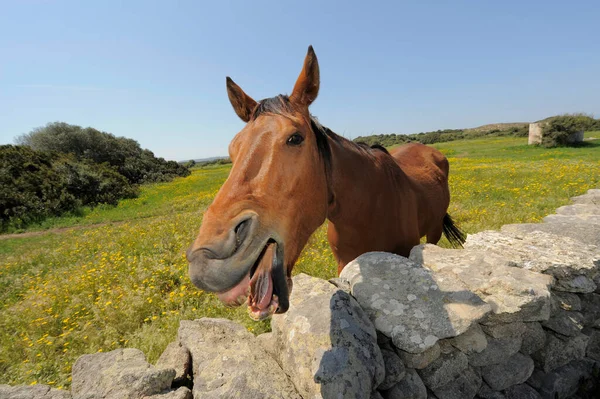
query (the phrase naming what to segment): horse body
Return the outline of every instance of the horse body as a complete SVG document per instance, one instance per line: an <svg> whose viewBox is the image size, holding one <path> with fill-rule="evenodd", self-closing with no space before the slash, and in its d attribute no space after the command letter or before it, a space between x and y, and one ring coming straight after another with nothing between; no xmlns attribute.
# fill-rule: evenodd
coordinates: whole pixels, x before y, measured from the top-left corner
<svg viewBox="0 0 600 399"><path fill-rule="evenodd" d="M349 262L367 251L386 251L406 256L424 235L429 243L436 243L444 232L451 242L459 244L465 239L447 214L449 199L447 159L438 150L419 144L407 144L389 152L383 148L370 148L347 140L320 125L309 113L308 107L316 99L320 85L318 62L311 46L291 96L280 96L256 102L227 77L227 90L233 108L246 125L231 142L229 149L233 165L228 178L205 213L199 234L187 253L191 281L200 289L216 292L222 301L230 305L248 304L250 316L256 320L287 311L292 284L291 273L297 259L310 236L325 220L329 220L328 239L338 264L338 273Z"/></svg>

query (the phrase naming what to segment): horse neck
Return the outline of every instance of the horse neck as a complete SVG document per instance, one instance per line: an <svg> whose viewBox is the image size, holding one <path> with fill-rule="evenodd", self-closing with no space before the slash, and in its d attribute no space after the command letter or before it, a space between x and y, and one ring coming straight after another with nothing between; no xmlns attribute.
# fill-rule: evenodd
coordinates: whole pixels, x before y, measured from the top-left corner
<svg viewBox="0 0 600 399"><path fill-rule="evenodd" d="M332 202L329 207L327 218L333 222L347 222L354 220L362 215L366 218L373 212L372 194L379 194L387 190L391 190L398 180L398 176L405 176L392 158L379 150L372 150L359 145L340 136L329 139L332 155L332 165L330 182Z"/></svg>

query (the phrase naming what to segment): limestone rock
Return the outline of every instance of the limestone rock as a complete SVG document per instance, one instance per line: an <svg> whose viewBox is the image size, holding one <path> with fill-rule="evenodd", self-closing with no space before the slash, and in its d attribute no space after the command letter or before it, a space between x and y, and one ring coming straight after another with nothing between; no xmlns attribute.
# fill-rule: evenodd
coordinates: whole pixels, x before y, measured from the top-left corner
<svg viewBox="0 0 600 399"><path fill-rule="evenodd" d="M590 204L600 206L600 189L589 189L585 194L571 198L571 201L576 204Z"/></svg>
<svg viewBox="0 0 600 399"><path fill-rule="evenodd" d="M376 389L382 390L386 390L392 388L393 386L404 378L406 371L405 365L400 358L395 352L388 350L381 350L385 367L385 377L383 381Z"/></svg>
<svg viewBox="0 0 600 399"><path fill-rule="evenodd" d="M228 320L203 318L195 321L181 320L178 334L179 342L191 352L193 361L193 396L207 399L229 397L235 397L243 392L243 397L248 399L271 398L300 398L293 385L274 359L265 352L254 336L242 326Z"/></svg>
<svg viewBox="0 0 600 399"><path fill-rule="evenodd" d="M588 359L580 359L571 362L545 375L541 384L539 391L543 398L549 398L564 399L569 398L577 392L581 388L591 382L594 374L594 362Z"/></svg>
<svg viewBox="0 0 600 399"><path fill-rule="evenodd" d="M505 363L482 367L482 377L491 388L498 391L503 390L511 386L523 383L530 377L534 369L534 362L530 357L517 352Z"/></svg>
<svg viewBox="0 0 600 399"><path fill-rule="evenodd" d="M480 388L477 394L478 397L484 399L505 399L505 395L501 392L493 390L488 384L484 382L483 380Z"/></svg>
<svg viewBox="0 0 600 399"><path fill-rule="evenodd" d="M600 254L596 246L586 245L567 237L536 231L524 236L515 236L495 231L485 231L474 235L469 235L465 244L465 248L482 250L502 256L511 262L514 266L540 273L551 275L556 279L554 289L561 291L574 292L592 292L597 288L593 280L597 276L600 265Z"/></svg>
<svg viewBox="0 0 600 399"><path fill-rule="evenodd" d="M481 328L479 324L475 324L464 333L456 337L450 339L450 343L455 347L463 352L467 354L474 353L472 352L478 353L484 350L487 346L487 338Z"/></svg>
<svg viewBox="0 0 600 399"><path fill-rule="evenodd" d="M541 349L545 346L546 340L546 334L540 323L534 322L529 323L525 323L525 329L522 336L522 344L520 352L526 355L530 355L535 352Z"/></svg>
<svg viewBox="0 0 600 399"><path fill-rule="evenodd" d="M172 369L159 369L147 362L143 353L137 349L127 348L119 349L106 353L100 353L84 355L78 358L72 369L72 394L74 399L84 398L105 399L134 399L161 393L170 389L176 371Z"/></svg>
<svg viewBox="0 0 600 399"><path fill-rule="evenodd" d="M490 306L474 294L451 273L442 272L435 273L401 256L379 252L372 252L362 255L348 264L341 273L341 277L350 281L352 294L367 313L378 330L391 337L394 344L397 348L413 353L420 353L431 347L440 339L457 336L466 331L471 325L479 320L490 311Z"/></svg>
<svg viewBox="0 0 600 399"><path fill-rule="evenodd" d="M507 225L502 226L501 231L517 237L527 235L532 232L537 231L570 238L587 245L593 245L600 246L600 223L597 224L582 219L565 216L551 215L546 217L547 223L515 224ZM600 222L600 217L597 218Z"/></svg>
<svg viewBox="0 0 600 399"><path fill-rule="evenodd" d="M272 332L267 332L256 336L257 341L268 354L276 360L278 359L277 346L277 340L275 336Z"/></svg>
<svg viewBox="0 0 600 399"><path fill-rule="evenodd" d="M338 277L336 278L332 278L328 280L328 281L339 289L348 293L350 293L351 289L349 281L345 279Z"/></svg>
<svg viewBox="0 0 600 399"><path fill-rule="evenodd" d="M557 313L548 320L541 323L543 327L544 327L565 336L576 336L580 334L584 326L584 318L582 314L578 312L564 310L560 309Z"/></svg>
<svg viewBox="0 0 600 399"><path fill-rule="evenodd" d="M0 385L0 398L3 399L71 399L71 394L67 391L52 388L48 385L41 385L25 386L18 386Z"/></svg>
<svg viewBox="0 0 600 399"><path fill-rule="evenodd" d="M407 368L422 369L424 368L440 357L441 352L440 349L440 345L437 343L431 347L423 352L414 354L400 350L397 350L397 352Z"/></svg>
<svg viewBox="0 0 600 399"><path fill-rule="evenodd" d="M592 204L588 204L576 203L576 204L559 207L556 211L556 214L561 215L568 215L566 216L575 215L600 215L600 206Z"/></svg>
<svg viewBox="0 0 600 399"><path fill-rule="evenodd" d="M600 362L600 330L595 330L591 333L590 338L586 351L587 357Z"/></svg>
<svg viewBox="0 0 600 399"><path fill-rule="evenodd" d="M176 390L171 391L166 393L149 396L142 398L145 399L193 399L192 391L186 387L181 387Z"/></svg>
<svg viewBox="0 0 600 399"><path fill-rule="evenodd" d="M494 338L521 338L525 332L526 326L524 322L511 322L513 323L508 323L489 325L483 325L482 328L483 331Z"/></svg>
<svg viewBox="0 0 600 399"><path fill-rule="evenodd" d="M324 280L301 274L294 277L294 289L290 298L290 308L286 313L274 316L271 323L273 332L276 338L279 361L284 371L288 374L301 395L308 398L322 397L326 398L350 395L357 398L368 398L372 391L384 380L385 374L383 358L377 343L377 335L372 323L353 297Z"/></svg>
<svg viewBox="0 0 600 399"><path fill-rule="evenodd" d="M471 399L476 395L480 388L482 381L480 373L471 367L467 367L456 379L440 387L432 388L433 391L438 398L449 399Z"/></svg>
<svg viewBox="0 0 600 399"><path fill-rule="evenodd" d="M592 326L600 317L600 294L593 293L591 294L580 295L582 308L581 312L584 316L584 326Z"/></svg>
<svg viewBox="0 0 600 399"><path fill-rule="evenodd" d="M445 249L429 244L414 247L410 255L410 259L423 264L434 272L445 272L453 274L472 291L492 307L492 314L488 315L484 323L502 323L518 321L537 321L547 319L550 315L550 293L549 288L553 282L552 277L513 267L504 257L499 255L477 250L459 250Z"/></svg>
<svg viewBox="0 0 600 399"><path fill-rule="evenodd" d="M454 350L448 353L442 353L438 359L425 368L419 371L419 375L428 388L433 389L443 386L458 378L468 366L468 360L466 355L455 348Z"/></svg>
<svg viewBox="0 0 600 399"><path fill-rule="evenodd" d="M565 292L558 292L554 291L556 292L552 292L551 299L552 297L552 313L553 315L559 312L560 309L568 311L581 311L582 308L581 301L578 295L576 294Z"/></svg>
<svg viewBox="0 0 600 399"><path fill-rule="evenodd" d="M192 367L191 355L187 348L183 347L177 342L173 342L169 344L156 363L156 367L160 369L173 369L176 373L173 383L178 383L184 381L191 373L191 365Z"/></svg>
<svg viewBox="0 0 600 399"><path fill-rule="evenodd" d="M383 399L383 397L379 391L373 391L369 399Z"/></svg>
<svg viewBox="0 0 600 399"><path fill-rule="evenodd" d="M494 338L488 337L488 344L486 348L479 353L472 353L468 355L468 360L470 365L477 367L499 364L508 361L510 357L517 353L521 347L522 342L522 338Z"/></svg>
<svg viewBox="0 0 600 399"><path fill-rule="evenodd" d="M390 389L385 391L380 391L384 399L427 399L428 396L426 387L416 371L413 369L407 369L405 377Z"/></svg>
<svg viewBox="0 0 600 399"><path fill-rule="evenodd" d="M510 387L505 390L505 395L506 399L542 399L542 396L533 388L527 384L521 384L515 385Z"/></svg>
<svg viewBox="0 0 600 399"><path fill-rule="evenodd" d="M600 224L600 215L589 215L585 214L577 215L559 215L554 214L546 216L542 219L544 223L552 224L557 223L575 223L596 224L594 225Z"/></svg>
<svg viewBox="0 0 600 399"><path fill-rule="evenodd" d="M574 360L580 359L584 357L589 337L583 334L573 337L561 337L552 333L548 333L546 343L544 348L532 354L536 366L540 368L547 373L568 363Z"/></svg>

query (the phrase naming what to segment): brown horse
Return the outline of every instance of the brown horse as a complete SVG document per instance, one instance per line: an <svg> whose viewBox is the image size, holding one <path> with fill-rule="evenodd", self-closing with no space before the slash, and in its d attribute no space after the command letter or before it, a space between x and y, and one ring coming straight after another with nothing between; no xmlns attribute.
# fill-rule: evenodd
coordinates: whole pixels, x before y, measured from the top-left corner
<svg viewBox="0 0 600 399"><path fill-rule="evenodd" d="M447 213L450 198L448 186L448 161L439 151L421 144L406 144L389 153L382 147L371 148L348 140L321 126L309 112L309 106L317 97L320 83L318 61L310 46L303 67L290 97L283 95L256 102L228 77L227 92L235 112L247 124L230 143L229 151L233 166L228 178L205 213L198 237L187 252L191 280L200 289L218 293L219 298L228 305L240 305L247 301L251 318L261 319L273 314L287 311L292 287L291 272L300 253L312 233L328 218L328 238L340 272L346 264L361 254L371 251L385 251L407 256L412 247L419 244L421 237L426 236L429 243L437 243L443 231L451 243L460 245L465 240Z"/></svg>

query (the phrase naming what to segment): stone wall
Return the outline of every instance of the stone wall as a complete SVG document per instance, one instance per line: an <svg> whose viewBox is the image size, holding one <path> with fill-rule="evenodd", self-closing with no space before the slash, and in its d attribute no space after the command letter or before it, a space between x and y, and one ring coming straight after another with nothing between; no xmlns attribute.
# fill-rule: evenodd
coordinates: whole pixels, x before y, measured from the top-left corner
<svg viewBox="0 0 600 399"><path fill-rule="evenodd" d="M408 259L387 253L366 253L347 265L339 278L326 281L301 274L296 276L288 313L272 317L272 332L255 337L241 326L224 319L206 319L181 322L177 339L168 347L155 366L148 364L139 349L121 349L108 353L82 356L74 365L71 393L42 386L28 387L0 386L0 399L31 398L116 398L189 399L194 398L366 398L375 399L428 398L597 398L600 366L600 190L591 190L585 195L573 199L574 204L562 207L539 224L506 225L499 231L487 231L469 236L464 250L445 249L432 245L415 246Z"/></svg>

